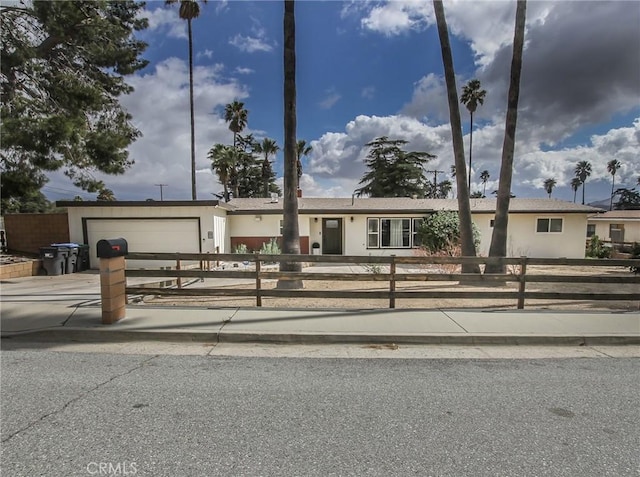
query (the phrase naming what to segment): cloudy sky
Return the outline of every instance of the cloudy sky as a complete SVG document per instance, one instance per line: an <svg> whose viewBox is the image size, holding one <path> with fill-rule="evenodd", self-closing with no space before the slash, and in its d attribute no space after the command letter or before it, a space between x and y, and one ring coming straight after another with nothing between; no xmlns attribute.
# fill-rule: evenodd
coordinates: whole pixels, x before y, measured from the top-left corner
<svg viewBox="0 0 640 477"><path fill-rule="evenodd" d="M428 168L449 172L453 157L440 48L431 1L299 1L296 7L297 45L298 137L311 143L314 151L303 162L302 190L307 197L350 197L365 171L366 143L381 135L409 140L408 148L437 155ZM640 172L640 4L633 1L529 1L512 192L519 197L546 197L542 184L546 178L556 178L555 198L574 200L569 184L577 161L590 161L594 170L586 185L586 202L608 198L612 180L605 163L616 158L622 163L615 183L632 188ZM221 190L206 154L214 143L232 143L232 135L222 117L224 105L236 99L244 102L249 112L247 133L274 139L283 147L282 93L282 2L210 1L201 7L201 17L194 21L197 181L198 199L210 199ZM160 199L160 184L165 184L164 199L190 199L189 115L186 22L178 18L177 7L166 7L163 1L148 1L146 14L151 27L139 35L150 44L145 56L151 64L129 80L136 91L121 100L144 135L129 150L136 164L122 177L101 177L119 200ZM488 96L474 117L472 190L481 190L480 171L490 171L487 194L497 188L503 136L516 2L466 1L445 1L459 90L469 79L479 78ZM96 196L75 189L66 178L56 174L43 190L53 201L80 195L89 200ZM466 153L468 158L469 115L462 105ZM279 178L282 174L282 151L274 164Z"/></svg>

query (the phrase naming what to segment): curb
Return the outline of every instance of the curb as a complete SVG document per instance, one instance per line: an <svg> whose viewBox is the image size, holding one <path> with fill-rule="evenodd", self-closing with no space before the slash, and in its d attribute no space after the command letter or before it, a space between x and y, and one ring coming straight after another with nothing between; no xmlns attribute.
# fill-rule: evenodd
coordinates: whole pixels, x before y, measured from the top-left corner
<svg viewBox="0 0 640 477"><path fill-rule="evenodd" d="M361 343L378 344L453 345L552 345L575 346L617 345L640 345L640 335L596 335L592 336L558 335L512 335L490 334L461 334L457 335L435 334L413 334L391 335L372 334L304 333L235 332L149 331L82 329L46 329L42 330L1 334L1 339L11 339L37 341L73 341L106 342L150 341L173 342L241 343L324 344L356 344Z"/></svg>

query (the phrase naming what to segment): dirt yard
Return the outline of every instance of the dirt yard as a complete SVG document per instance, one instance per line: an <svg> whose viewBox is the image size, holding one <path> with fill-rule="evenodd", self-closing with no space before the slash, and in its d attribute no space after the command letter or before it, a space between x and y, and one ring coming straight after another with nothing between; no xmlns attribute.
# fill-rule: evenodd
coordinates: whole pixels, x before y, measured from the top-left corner
<svg viewBox="0 0 640 477"><path fill-rule="evenodd" d="M591 300L526 300L525 309L583 310L606 310L635 311L640 310L640 301L623 300L626 293L638 293L638 285L632 284L530 283L526 287L526 291L590 293L621 293L621 299L613 301ZM262 307L285 308L314 308L365 309L388 308L389 304L388 299L270 297L262 297ZM516 299L439 298L435 299L397 298L395 308L442 309L468 308L479 309L516 309ZM200 297L146 296L142 302L151 305L219 307L251 307L256 305L256 297ZM517 291L519 285L515 282L492 286L460 284L456 282L433 281L425 282L397 282L396 291L473 291L502 292ZM633 276L627 268L617 267L564 267L532 266L527 269L527 275L586 275L609 276ZM387 291L390 283L383 281L330 281L308 280L303 283L306 290ZM226 285L219 279L216 284L210 279L204 283L194 283L188 288L205 287L213 287L233 289L253 289L253 283ZM276 280L262 280L262 288L266 290L275 288ZM441 270L434 269L432 273L456 273L453 269ZM312 267L304 271L314 272L323 271ZM427 271L423 268L415 271L423 273ZM511 273L518 273L514 268ZM334 266L333 273L338 269ZM384 269L379 271L385 273Z"/></svg>

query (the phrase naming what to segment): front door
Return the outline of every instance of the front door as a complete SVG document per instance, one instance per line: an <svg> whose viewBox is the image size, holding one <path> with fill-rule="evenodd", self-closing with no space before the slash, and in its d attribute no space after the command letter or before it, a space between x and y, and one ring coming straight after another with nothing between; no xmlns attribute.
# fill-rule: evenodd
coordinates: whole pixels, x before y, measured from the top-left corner
<svg viewBox="0 0 640 477"><path fill-rule="evenodd" d="M322 227L322 253L330 255L342 255L342 218L323 218Z"/></svg>

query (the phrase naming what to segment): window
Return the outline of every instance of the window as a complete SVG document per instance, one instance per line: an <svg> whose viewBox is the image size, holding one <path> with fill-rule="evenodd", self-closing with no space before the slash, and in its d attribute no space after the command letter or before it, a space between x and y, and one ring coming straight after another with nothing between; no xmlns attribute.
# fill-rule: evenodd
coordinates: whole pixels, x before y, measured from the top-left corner
<svg viewBox="0 0 640 477"><path fill-rule="evenodd" d="M596 225L594 224L587 224L587 230L586 235L588 238L594 236L596 232Z"/></svg>
<svg viewBox="0 0 640 477"><path fill-rule="evenodd" d="M563 218L538 218L537 221L536 232L541 233L561 233L563 228Z"/></svg>
<svg viewBox="0 0 640 477"><path fill-rule="evenodd" d="M624 242L624 224L610 224L609 231L610 241L618 243Z"/></svg>
<svg viewBox="0 0 640 477"><path fill-rule="evenodd" d="M494 228L495 220L496 219L490 219L489 226L490 228Z"/></svg>
<svg viewBox="0 0 640 477"><path fill-rule="evenodd" d="M284 221L285 220L281 219L279 221L279 235L282 236L283 234Z"/></svg>
<svg viewBox="0 0 640 477"><path fill-rule="evenodd" d="M379 248L379 220L376 218L368 218L367 223L368 221L368 231L367 248Z"/></svg>
<svg viewBox="0 0 640 477"><path fill-rule="evenodd" d="M424 219L420 218L418 219L412 219L413 226L412 233L412 246L415 247L419 247L421 244L417 233L420 226L423 223Z"/></svg>
<svg viewBox="0 0 640 477"><path fill-rule="evenodd" d="M408 219L380 219L381 226L380 243L381 248L410 248L411 230L411 219L407 218Z"/></svg>

